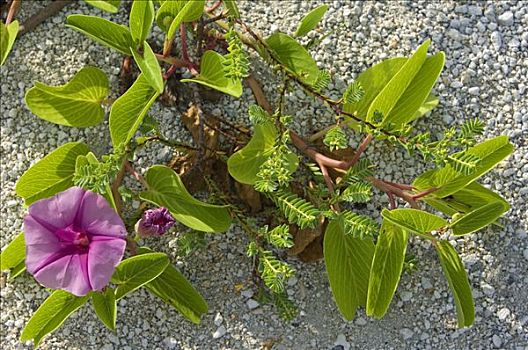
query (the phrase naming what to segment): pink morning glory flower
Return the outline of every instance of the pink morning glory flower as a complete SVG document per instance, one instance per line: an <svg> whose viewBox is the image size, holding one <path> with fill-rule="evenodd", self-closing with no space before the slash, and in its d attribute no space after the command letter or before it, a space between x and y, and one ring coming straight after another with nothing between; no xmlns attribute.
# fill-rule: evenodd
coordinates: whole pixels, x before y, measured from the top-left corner
<svg viewBox="0 0 528 350"><path fill-rule="evenodd" d="M163 234L169 230L176 222L167 208L161 207L162 208L152 209L146 210L143 214L140 220L136 223L135 228L136 232L142 237L153 236L158 236Z"/></svg>
<svg viewBox="0 0 528 350"><path fill-rule="evenodd" d="M113 273L123 256L126 244L126 229L120 217L108 203L104 197L94 192L88 191L78 187L72 187L52 197L40 200L30 205L27 215L24 220L24 234L26 245L26 263L27 271L34 276L36 280L46 287L54 289L63 289L77 296L83 296L93 290L101 290L108 284Z"/></svg>

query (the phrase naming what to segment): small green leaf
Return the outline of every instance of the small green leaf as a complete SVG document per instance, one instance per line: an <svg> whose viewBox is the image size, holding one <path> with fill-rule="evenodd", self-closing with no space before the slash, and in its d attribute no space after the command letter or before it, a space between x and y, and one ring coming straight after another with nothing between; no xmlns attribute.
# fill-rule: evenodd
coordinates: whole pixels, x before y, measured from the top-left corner
<svg viewBox="0 0 528 350"><path fill-rule="evenodd" d="M432 196L439 198L444 198L458 191L488 172L513 151L513 146L508 140L508 136L498 136L478 144L466 150L466 153L480 158L480 161L476 167L475 171L469 175L457 173L449 164L441 169L435 169L425 172L416 179L413 184L418 190L423 191L436 186L440 189L432 193Z"/></svg>
<svg viewBox="0 0 528 350"><path fill-rule="evenodd" d="M169 264L161 275L145 285L148 290L168 304L172 306L185 317L193 323L198 324L201 322L201 316L207 312L208 308L207 304L201 295L175 267ZM151 252L149 248L141 247L138 252L140 254Z"/></svg>
<svg viewBox="0 0 528 350"><path fill-rule="evenodd" d="M342 216L330 221L327 227L324 238L324 256L326 268L332 292L338 307L345 319L350 320L353 318L358 306L366 304L370 270L374 252L374 244L370 238L364 239L355 238L350 235L346 235L344 229L344 222Z"/></svg>
<svg viewBox="0 0 528 350"><path fill-rule="evenodd" d="M132 138L141 124L148 110L159 94L151 85L144 74L140 74L132 86L121 96L113 103L110 113L109 121L109 125L112 142L115 148L121 144L127 144Z"/></svg>
<svg viewBox="0 0 528 350"><path fill-rule="evenodd" d="M223 68L223 63L225 59L223 56L211 50L207 50L202 57L200 68L200 74L191 79L182 79L181 82L194 82L214 89L238 98L242 95L242 85L240 80L234 80L226 77Z"/></svg>
<svg viewBox="0 0 528 350"><path fill-rule="evenodd" d="M102 101L107 97L109 90L109 84L108 79L105 73L99 69L94 67L83 67L67 84L60 86L52 87L39 82L35 82L35 86L27 91L25 101L31 112L41 118L50 122L62 125L78 127L83 127L92 126L98 124L103 120L105 113L101 105Z"/></svg>
<svg viewBox="0 0 528 350"><path fill-rule="evenodd" d="M374 316L379 319L383 317L388 309L399 282L404 263L408 237L408 233L397 226L384 222L376 244L369 281L366 311L367 315Z"/></svg>
<svg viewBox="0 0 528 350"><path fill-rule="evenodd" d="M88 301L89 296L78 297L62 290L57 290L52 293L35 312L24 328L20 337L21 341L33 340L35 348L37 348L42 338L60 327L69 316Z"/></svg>
<svg viewBox="0 0 528 350"><path fill-rule="evenodd" d="M149 253L147 254L137 255L122 261L117 267L112 277L111 282L118 285L115 291L115 296L117 300L134 291L149 282L153 280L161 274L169 264L169 260L166 254L162 253Z"/></svg>
<svg viewBox="0 0 528 350"><path fill-rule="evenodd" d="M104 291L100 292L93 292L91 296L94 309L97 315L102 322L107 327L114 332L116 326L117 310L117 304L115 291L112 287L107 287Z"/></svg>
<svg viewBox="0 0 528 350"><path fill-rule="evenodd" d="M211 232L222 232L228 229L231 224L231 219L227 207L223 206L214 205L202 202L192 197L185 188L180 178L172 169L165 166L156 165L149 168L146 174L145 179L148 185L148 190L140 194L140 198L156 205L168 208L174 218L183 224L198 231Z"/></svg>
<svg viewBox="0 0 528 350"><path fill-rule="evenodd" d="M20 233L20 234L16 236L0 254L0 270L11 270L10 279L17 277L13 274L15 273L18 275L25 270L25 246L24 233Z"/></svg>
<svg viewBox="0 0 528 350"><path fill-rule="evenodd" d="M391 79L375 98L369 108L367 114L367 121L373 121L374 113L377 111L382 114L385 118L382 123L390 121L388 117L395 106L415 77L421 68L426 59L427 51L431 40L428 40L418 48L411 58L409 58L401 68ZM422 101L419 102L415 110L418 109L421 104L428 94L428 90ZM411 116L414 115L414 111L412 111Z"/></svg>
<svg viewBox="0 0 528 350"><path fill-rule="evenodd" d="M316 27L330 6L326 5L321 5L312 10L303 17L294 35L296 37L300 37L305 35Z"/></svg>
<svg viewBox="0 0 528 350"><path fill-rule="evenodd" d="M382 214L383 218L391 223L411 232L421 235L437 230L448 225L447 221L437 216L421 210L406 208L398 209L391 210L383 209Z"/></svg>
<svg viewBox="0 0 528 350"><path fill-rule="evenodd" d="M178 1L165 1L159 9L156 18L156 20L160 28L167 33L166 40L173 40L176 33L179 28L181 23L190 22L197 20L200 18L204 10L205 0L180 0Z"/></svg>
<svg viewBox="0 0 528 350"><path fill-rule="evenodd" d="M231 155L227 162L230 175L236 180L241 183L253 185L258 179L257 175L262 165L269 157L275 143L278 133L276 128L271 122L266 122L254 126L254 133L251 139L245 147ZM287 156L289 160L289 166L290 174L294 172L298 164L298 159L292 152Z"/></svg>
<svg viewBox="0 0 528 350"><path fill-rule="evenodd" d="M228 15L233 17L236 18L240 18L240 15L238 7L236 3L236 0L223 0L223 3L226 8L228 11Z"/></svg>
<svg viewBox="0 0 528 350"><path fill-rule="evenodd" d="M93 6L107 12L112 13L117 13L120 5L121 0L85 0L85 2L92 6Z"/></svg>
<svg viewBox="0 0 528 350"><path fill-rule="evenodd" d="M49 197L57 193L65 190L73 185L72 179L75 172L75 168L76 160L79 155L86 155L90 150L85 144L78 142L71 142L61 146L36 163L21 176L18 181L15 188L17 195L25 199L25 204L28 205L40 199Z"/></svg>
<svg viewBox="0 0 528 350"><path fill-rule="evenodd" d="M429 95L422 105L419 108L408 122L418 119L438 106L439 102L439 98L432 94L429 94Z"/></svg>
<svg viewBox="0 0 528 350"><path fill-rule="evenodd" d="M492 223L506 212L510 208L501 201L496 201L480 207L464 215L457 220L451 223L451 227L454 235L462 235L472 233Z"/></svg>
<svg viewBox="0 0 528 350"><path fill-rule="evenodd" d="M164 84L160 66L156 57L150 46L147 42L144 42L143 49L143 53L140 53L131 47L131 51L135 61L138 65L145 78L156 90L160 95L164 89Z"/></svg>
<svg viewBox="0 0 528 350"><path fill-rule="evenodd" d="M151 0L143 0L141 1L134 1L131 8L129 22L129 26L131 35L133 39L136 43L141 45L146 39L148 36L152 26L155 14L154 5Z"/></svg>
<svg viewBox="0 0 528 350"><path fill-rule="evenodd" d="M458 322L459 328L471 326L473 324L475 315L473 299L470 286L467 275L462 262L456 251L448 241L438 241L435 245L444 273L447 279L455 300Z"/></svg>
<svg viewBox="0 0 528 350"><path fill-rule="evenodd" d="M19 22L16 20L6 25L2 22L0 22L0 66L3 65L8 55L11 50L19 31Z"/></svg>
<svg viewBox="0 0 528 350"><path fill-rule="evenodd" d="M304 82L310 85L315 84L319 75L319 70L315 61L304 47L294 39L286 34L277 32L266 39L266 44L272 49L275 54L277 59L292 73L299 77Z"/></svg>
<svg viewBox="0 0 528 350"><path fill-rule="evenodd" d="M91 16L75 14L67 17L67 24L66 26L82 33L94 40L104 45L117 50L126 55L131 55L130 47L134 47L135 44L129 29L126 27L96 16Z"/></svg>

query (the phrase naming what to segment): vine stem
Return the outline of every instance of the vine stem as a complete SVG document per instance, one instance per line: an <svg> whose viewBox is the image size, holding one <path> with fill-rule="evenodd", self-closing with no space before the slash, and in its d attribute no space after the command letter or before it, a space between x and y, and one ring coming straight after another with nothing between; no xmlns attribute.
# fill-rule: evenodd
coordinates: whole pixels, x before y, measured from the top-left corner
<svg viewBox="0 0 528 350"><path fill-rule="evenodd" d="M206 8L206 10L204 10L208 13L212 13L222 4L222 0L219 0L210 7Z"/></svg>
<svg viewBox="0 0 528 350"><path fill-rule="evenodd" d="M6 18L5 25L7 25L12 22L13 19L20 6L21 2L21 0L13 0L11 4Z"/></svg>
<svg viewBox="0 0 528 350"><path fill-rule="evenodd" d="M143 176L136 171L127 159L124 162L124 166L127 171L139 182L146 188L148 188L148 185L146 181Z"/></svg>
<svg viewBox="0 0 528 350"><path fill-rule="evenodd" d="M72 0L55 0L47 6L40 10L25 21L20 27L19 31L18 36L21 36L31 31L41 23L50 17L56 14L66 6L74 2Z"/></svg>

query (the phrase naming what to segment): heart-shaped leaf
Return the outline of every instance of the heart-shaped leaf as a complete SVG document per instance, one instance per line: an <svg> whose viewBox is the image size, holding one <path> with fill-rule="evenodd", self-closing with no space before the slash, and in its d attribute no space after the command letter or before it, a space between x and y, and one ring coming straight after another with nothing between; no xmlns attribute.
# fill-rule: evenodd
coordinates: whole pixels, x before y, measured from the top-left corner
<svg viewBox="0 0 528 350"><path fill-rule="evenodd" d="M221 55L211 50L207 50L202 57L200 68L200 74L191 79L182 79L181 82L194 82L214 89L239 98L242 94L242 85L240 80L234 80L226 77L223 68L223 63L226 59Z"/></svg>
<svg viewBox="0 0 528 350"><path fill-rule="evenodd" d="M75 171L76 160L78 156L86 155L90 150L84 143L76 142L72 142L61 146L36 163L21 176L18 181L15 188L17 195L25 199L25 204L28 205L40 199L52 196L57 193L65 190L73 185L73 178Z"/></svg>
<svg viewBox="0 0 528 350"><path fill-rule="evenodd" d="M165 1L158 11L156 18L159 27L167 33L167 40L172 40L180 26L181 23L190 22L194 21L200 18L204 10L205 0L180 0L178 1Z"/></svg>
<svg viewBox="0 0 528 350"><path fill-rule="evenodd" d="M100 292L92 292L92 300L93 306L97 316L103 323L107 327L114 332L116 326L117 310L117 302L114 288L106 287L104 291Z"/></svg>
<svg viewBox="0 0 528 350"><path fill-rule="evenodd" d="M148 191L142 192L139 197L145 200L161 207L167 207L176 220L193 229L206 232L222 232L228 229L231 224L231 219L227 207L209 204L200 201L191 196L184 186L180 178L171 168L159 165L155 165L148 169L145 178L148 185Z"/></svg>
<svg viewBox="0 0 528 350"><path fill-rule="evenodd" d="M25 101L31 112L41 118L50 122L62 125L78 127L84 127L96 125L101 122L105 114L104 110L101 105L102 101L107 97L109 88L108 80L105 73L99 69L94 67L83 67L67 84L60 86L52 87L39 82L35 82L35 86L27 91Z"/></svg>

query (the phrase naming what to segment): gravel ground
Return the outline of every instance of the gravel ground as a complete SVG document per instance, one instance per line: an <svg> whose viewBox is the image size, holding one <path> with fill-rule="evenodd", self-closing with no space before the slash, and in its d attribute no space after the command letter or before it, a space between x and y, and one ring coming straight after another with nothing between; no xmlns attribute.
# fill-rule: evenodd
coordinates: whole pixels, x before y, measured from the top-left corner
<svg viewBox="0 0 528 350"><path fill-rule="evenodd" d="M211 308L200 326L192 325L169 307L143 292L135 293L119 302L117 333L108 332L98 321L91 307L85 307L71 317L62 328L42 342L41 349L258 349L273 343L273 349L492 349L525 349L528 343L528 248L527 241L528 219L528 106L526 99L528 68L528 1L455 3L421 1L385 3L337 1L332 3L323 23L324 30L336 30L315 50L314 55L320 65L338 74L341 79L330 86L336 96L362 70L384 58L408 54L428 37L432 39L431 52L446 51L446 66L435 89L442 105L431 115L417 124L419 129L439 132L442 128L478 116L487 122L486 137L508 134L515 145L515 153L482 180L486 185L502 194L513 207L506 216L504 230L488 230L453 241L468 270L476 304L476 319L473 328L457 330L453 300L434 252L428 243L413 238L409 250L420 260L417 271L404 275L388 314L380 321L368 318L361 309L353 322L346 322L339 315L333 302L323 263L305 264L289 259L298 272L288 285L288 292L299 304L301 315L291 323L282 322L271 306L258 304L252 299L251 262L244 254L247 241L243 232L235 225L228 233L207 236L208 247L184 259L174 256L175 236L165 237L159 246L169 252L177 265L203 294ZM53 125L32 116L23 101L24 94L36 79L52 85L63 83L84 65L98 66L108 73L112 86L117 87L120 56L63 27L66 15L74 13L102 14L80 2L69 7L15 43L14 50L1 70L1 221L0 244L3 248L20 230L25 210L14 192L15 181L34 162L67 141L84 140L100 154L110 142L106 124L82 130ZM26 275L12 282L1 279L1 344L4 349L31 348L18 340L23 326L48 293ZM317 4L311 2L259 1L258 3L242 2L240 8L248 22L266 35L279 29L292 32L301 16ZM380 168L380 177L408 183L425 168L400 151L375 144L367 154ZM300 92L288 95L289 107L303 131L312 126L308 116L325 125L333 116ZM210 110L233 119L245 120L245 111L253 99L247 87L241 100L225 98ZM150 112L159 118L171 137L187 138L180 125L174 125L178 111L156 103ZM165 161L172 155L169 149L160 147L137 156L143 170L151 163ZM19 17L23 20L49 1L24 1ZM268 92L276 91L276 82L268 78L264 69L258 68ZM366 210L376 213L387 203L380 195ZM121 22L120 16L104 14L108 18ZM238 292L235 285L244 285Z"/></svg>

